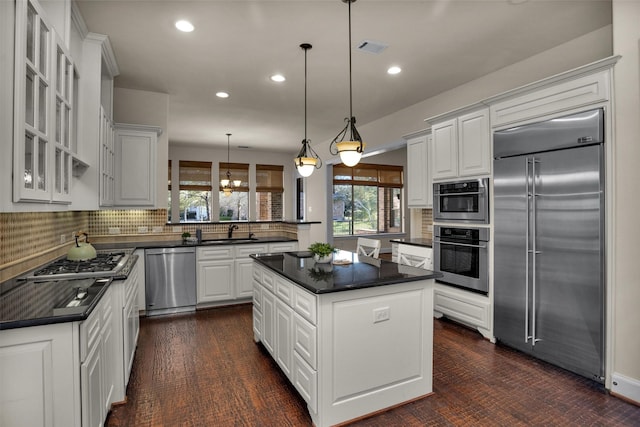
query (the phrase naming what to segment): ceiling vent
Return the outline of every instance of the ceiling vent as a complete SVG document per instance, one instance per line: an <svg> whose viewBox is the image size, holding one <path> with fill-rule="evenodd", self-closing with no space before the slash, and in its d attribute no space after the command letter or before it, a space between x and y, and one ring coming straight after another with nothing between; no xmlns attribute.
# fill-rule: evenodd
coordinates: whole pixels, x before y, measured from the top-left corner
<svg viewBox="0 0 640 427"><path fill-rule="evenodd" d="M357 50L373 54L379 54L389 46L383 43L369 40L364 40L357 45Z"/></svg>

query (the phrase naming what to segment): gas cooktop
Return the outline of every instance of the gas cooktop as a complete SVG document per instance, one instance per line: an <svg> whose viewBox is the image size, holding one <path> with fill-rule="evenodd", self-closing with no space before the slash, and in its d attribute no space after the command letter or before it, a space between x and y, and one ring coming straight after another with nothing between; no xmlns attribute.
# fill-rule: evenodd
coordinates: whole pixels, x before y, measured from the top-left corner
<svg viewBox="0 0 640 427"><path fill-rule="evenodd" d="M96 258L90 260L80 261L75 261L69 260L64 257L50 263L36 270L24 277L26 279L49 280L56 280L72 278L109 277L115 276L124 266L127 262L129 258L129 254L122 252L98 252Z"/></svg>

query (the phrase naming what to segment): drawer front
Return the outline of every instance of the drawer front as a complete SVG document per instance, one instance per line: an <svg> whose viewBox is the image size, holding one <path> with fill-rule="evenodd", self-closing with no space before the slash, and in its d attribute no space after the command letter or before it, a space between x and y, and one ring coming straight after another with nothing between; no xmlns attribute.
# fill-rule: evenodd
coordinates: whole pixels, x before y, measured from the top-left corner
<svg viewBox="0 0 640 427"><path fill-rule="evenodd" d="M261 311L262 311L262 296L261 287L260 283L254 280L253 281L253 304L255 308Z"/></svg>
<svg viewBox="0 0 640 427"><path fill-rule="evenodd" d="M317 325L317 300L316 296L295 285L293 293L293 302L292 306L297 313L314 325Z"/></svg>
<svg viewBox="0 0 640 427"><path fill-rule="evenodd" d="M292 306L292 300L293 286L290 282L280 276L276 276L275 281L276 295L289 306Z"/></svg>
<svg viewBox="0 0 640 427"><path fill-rule="evenodd" d="M296 313L294 316L294 349L313 369L317 369L317 336L316 327Z"/></svg>
<svg viewBox="0 0 640 427"><path fill-rule="evenodd" d="M317 371L313 369L295 352L294 352L292 377L294 385L308 405L309 409L314 412L317 412Z"/></svg>
<svg viewBox="0 0 640 427"><path fill-rule="evenodd" d="M255 261L253 262L252 273L253 279L259 283L262 283L262 272L263 270L261 266Z"/></svg>
<svg viewBox="0 0 640 427"><path fill-rule="evenodd" d="M264 269L262 272L262 282L261 282L264 287L268 289L272 292L275 293L275 273L269 270Z"/></svg>
<svg viewBox="0 0 640 427"><path fill-rule="evenodd" d="M237 245L235 248L235 258L248 258L252 254L260 253L264 253L268 252L268 244L252 244L248 245Z"/></svg>
<svg viewBox="0 0 640 427"><path fill-rule="evenodd" d="M224 247L198 247L196 250L197 260L206 260L229 259L234 259L234 246L226 246Z"/></svg>
<svg viewBox="0 0 640 427"><path fill-rule="evenodd" d="M282 242L270 243L269 246L269 253L280 252L294 251L298 250L298 243L297 241L293 241L291 242Z"/></svg>
<svg viewBox="0 0 640 427"><path fill-rule="evenodd" d="M262 320L262 313L255 308L257 307L253 307L253 325L254 337L261 338Z"/></svg>
<svg viewBox="0 0 640 427"><path fill-rule="evenodd" d="M87 319L80 324L80 359L81 363L84 362L91 349L95 346L100 339L102 314L99 305Z"/></svg>

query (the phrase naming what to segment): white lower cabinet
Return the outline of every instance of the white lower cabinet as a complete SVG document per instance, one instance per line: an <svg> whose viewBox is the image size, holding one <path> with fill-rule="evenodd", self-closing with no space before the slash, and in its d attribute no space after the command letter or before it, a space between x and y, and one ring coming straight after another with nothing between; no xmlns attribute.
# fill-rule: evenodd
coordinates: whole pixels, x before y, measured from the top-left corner
<svg viewBox="0 0 640 427"><path fill-rule="evenodd" d="M434 289L434 317L439 318L445 316L477 329L485 338L493 340L493 335L491 329L491 309L489 297L449 286L444 284L436 283Z"/></svg>
<svg viewBox="0 0 640 427"><path fill-rule="evenodd" d="M78 350L78 331L77 322L55 324L5 330L0 331L0 424L5 427L42 426L64 427L81 425L80 384L78 380L80 365ZM96 405L100 406L100 400L96 400Z"/></svg>
<svg viewBox="0 0 640 427"><path fill-rule="evenodd" d="M197 260L197 303L223 301L234 299L233 290L233 283L235 266L235 262L232 258L231 260Z"/></svg>
<svg viewBox="0 0 640 427"><path fill-rule="evenodd" d="M288 378L292 380L292 368L293 346L292 342L293 328L293 312L290 306L279 298L276 298L275 323L275 358L277 363Z"/></svg>
<svg viewBox="0 0 640 427"><path fill-rule="evenodd" d="M272 356L275 356L275 340L276 336L275 329L276 321L275 323L276 304L275 295L265 288L262 293L262 315L261 336L261 340L264 346Z"/></svg>

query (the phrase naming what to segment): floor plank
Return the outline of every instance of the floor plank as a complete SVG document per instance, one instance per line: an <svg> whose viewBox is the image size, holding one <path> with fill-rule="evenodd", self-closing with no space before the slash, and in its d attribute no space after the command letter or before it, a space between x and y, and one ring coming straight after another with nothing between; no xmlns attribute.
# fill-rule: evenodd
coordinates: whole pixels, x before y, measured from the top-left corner
<svg viewBox="0 0 640 427"><path fill-rule="evenodd" d="M200 311L194 313L141 319L140 338L128 389L128 402L112 409L107 421L109 427L152 426L311 426L311 421L303 401L262 346L253 342L250 304ZM446 320L434 320L434 395L352 424L359 426L640 426L640 408L609 395L598 384L484 339L476 332Z"/></svg>

